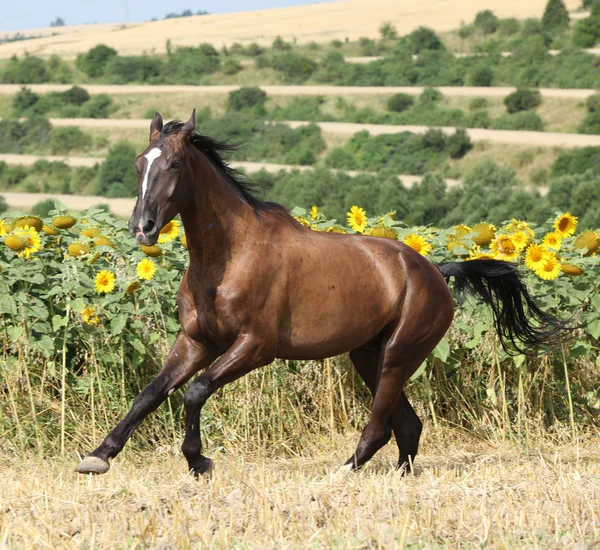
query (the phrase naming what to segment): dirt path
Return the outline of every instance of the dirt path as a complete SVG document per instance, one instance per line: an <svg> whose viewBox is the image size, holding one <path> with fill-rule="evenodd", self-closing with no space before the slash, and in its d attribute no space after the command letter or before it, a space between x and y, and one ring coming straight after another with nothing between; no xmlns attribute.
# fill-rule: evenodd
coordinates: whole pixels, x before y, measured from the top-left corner
<svg viewBox="0 0 600 550"><path fill-rule="evenodd" d="M575 147L600 146L600 136L596 135L543 132L476 129L466 129L467 133L473 142L486 141L492 141L498 143L530 145L550 147ZM360 131L366 130L372 135L378 135L405 132L424 133L431 128L427 126L409 125L386 125L334 122L317 122L325 134L343 135L349 137ZM66 119L54 118L49 121L56 126L74 126L98 128L102 127L121 128L135 128L144 129L148 127L149 121L144 119ZM311 123L307 121L286 121L285 123L294 128ZM453 127L441 127L442 131L447 134L453 134L457 129ZM95 159L87 159L92 164L81 164L85 166L93 166Z"/></svg>
<svg viewBox="0 0 600 550"><path fill-rule="evenodd" d="M425 88L421 86L408 87L394 86L377 87L371 86L341 86L319 85L269 85L260 87L269 95L278 96L311 96L315 95L332 96L358 96L391 95L398 93L406 93L412 95L420 95ZM81 87L85 88L90 94L98 94L105 93L111 95L134 94L183 93L197 94L201 96L207 94L227 94L238 89L242 86L235 85L194 86L190 85L90 85L82 84ZM516 87L446 87L442 86L437 88L445 97L504 97L515 91ZM592 89L574 89L540 88L540 92L543 97L552 98L578 99L583 100L597 92ZM27 86L35 92L40 94L70 89L71 85L51 84L38 84ZM0 95L14 95L21 89L21 85L6 84L0 86Z"/></svg>

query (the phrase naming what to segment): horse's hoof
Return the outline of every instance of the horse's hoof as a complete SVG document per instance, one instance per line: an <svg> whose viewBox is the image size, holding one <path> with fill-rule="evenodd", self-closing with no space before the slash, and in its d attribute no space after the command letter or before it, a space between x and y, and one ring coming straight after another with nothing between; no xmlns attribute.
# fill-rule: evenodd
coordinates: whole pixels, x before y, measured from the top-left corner
<svg viewBox="0 0 600 550"><path fill-rule="evenodd" d="M206 479L212 478L214 471L214 464L212 460L202 456L202 460L196 465L190 469L191 472L197 480L201 476Z"/></svg>
<svg viewBox="0 0 600 550"><path fill-rule="evenodd" d="M346 464L341 467L335 472L331 476L331 481L334 482L339 481L349 476L354 470L353 464Z"/></svg>
<svg viewBox="0 0 600 550"><path fill-rule="evenodd" d="M92 456L86 456L83 460L76 468L76 472L83 474L94 474L96 475L105 473L109 470L110 466L108 462L98 457Z"/></svg>

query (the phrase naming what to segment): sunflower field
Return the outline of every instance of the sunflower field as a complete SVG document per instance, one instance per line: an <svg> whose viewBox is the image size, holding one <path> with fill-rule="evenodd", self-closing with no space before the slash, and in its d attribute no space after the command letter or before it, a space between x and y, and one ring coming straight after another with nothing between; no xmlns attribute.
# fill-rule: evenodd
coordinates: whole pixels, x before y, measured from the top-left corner
<svg viewBox="0 0 600 550"><path fill-rule="evenodd" d="M163 228L157 246L140 247L129 234L126 223L97 208L78 215L56 210L45 219L17 212L7 213L0 222L0 336L2 355L0 362L0 391L6 397L0 409L0 427L7 436L1 444L15 449L89 447L123 415L138 392L155 375L180 329L175 297L188 260L186 239L179 221L173 221ZM350 233L400 240L434 262L495 258L517 263L532 294L540 306L566 319L573 318L580 326L565 345L535 357L505 354L496 338L489 309L474 302L463 303L450 330L426 363L415 374L409 391L432 422L447 422L490 433L539 430L581 429L600 420L600 360L597 355L600 326L600 301L598 273L600 238L596 230L579 230L576 217L569 213L559 214L540 226L513 219L499 227L483 222L471 227L461 225L451 228L409 227L391 213L369 217L363 208L353 206L344 224L328 218L316 205L309 210L296 208L291 212L298 222L316 231ZM207 437L219 446L232 439L287 440L292 447L307 430L340 430L363 425L369 402L368 394L344 357L322 362L277 361L228 387L207 405ZM160 420L146 423L135 440L142 447L154 442L157 430L179 438L182 392L177 392L158 413Z"/></svg>

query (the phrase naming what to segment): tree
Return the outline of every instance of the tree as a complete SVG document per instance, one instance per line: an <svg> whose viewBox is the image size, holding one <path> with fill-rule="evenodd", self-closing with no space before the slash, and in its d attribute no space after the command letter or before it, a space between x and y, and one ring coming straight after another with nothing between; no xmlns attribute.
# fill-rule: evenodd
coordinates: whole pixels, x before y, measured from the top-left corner
<svg viewBox="0 0 600 550"><path fill-rule="evenodd" d="M531 90L521 89L510 94L503 99L508 113L516 113L521 111L532 110L539 106L542 102L542 100L540 92L536 90Z"/></svg>
<svg viewBox="0 0 600 550"><path fill-rule="evenodd" d="M569 28L570 18L563 0L548 0L545 11L542 18L542 24L543 30L547 33L561 32Z"/></svg>
<svg viewBox="0 0 600 550"><path fill-rule="evenodd" d="M500 21L498 17L490 10L483 10L485 11L478 12L474 21L474 26L484 34L493 34L498 28Z"/></svg>
<svg viewBox="0 0 600 550"><path fill-rule="evenodd" d="M600 15L596 16L591 16L577 22L573 35L573 43L576 47L583 48L593 48L600 40Z"/></svg>
<svg viewBox="0 0 600 550"><path fill-rule="evenodd" d="M127 142L119 142L109 150L108 155L101 167L96 194L108 197L131 197L135 195L137 187L137 174L133 162L136 156L136 152L132 145Z"/></svg>
<svg viewBox="0 0 600 550"><path fill-rule="evenodd" d="M84 54L78 54L76 61L76 67L87 75L92 78L101 76L104 72L105 67L111 59L117 56L117 51L103 44L99 44Z"/></svg>
<svg viewBox="0 0 600 550"><path fill-rule="evenodd" d="M59 17L55 17L57 18L52 22L50 23L50 27L60 27L65 26L65 22L63 18Z"/></svg>
<svg viewBox="0 0 600 550"><path fill-rule="evenodd" d="M411 47L411 53L417 54L425 50L443 50L445 47L437 35L432 29L425 27L420 27L412 32L407 37Z"/></svg>

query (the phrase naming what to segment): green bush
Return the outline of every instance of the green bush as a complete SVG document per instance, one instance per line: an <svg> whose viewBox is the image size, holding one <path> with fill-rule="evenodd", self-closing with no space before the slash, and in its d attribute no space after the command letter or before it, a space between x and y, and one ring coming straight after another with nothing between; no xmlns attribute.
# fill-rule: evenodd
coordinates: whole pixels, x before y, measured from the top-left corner
<svg viewBox="0 0 600 550"><path fill-rule="evenodd" d="M303 82L309 78L317 68L317 63L311 59L292 52L276 53L272 58L271 65L276 70L282 73L287 82L299 83Z"/></svg>
<svg viewBox="0 0 600 550"><path fill-rule="evenodd" d="M95 78L102 76L106 66L110 60L118 55L116 50L103 44L99 44L84 54L79 54L76 59L76 67L90 77Z"/></svg>
<svg viewBox="0 0 600 550"><path fill-rule="evenodd" d="M458 34L461 39L466 39L472 36L474 28L470 25L465 25L462 21L459 29Z"/></svg>
<svg viewBox="0 0 600 550"><path fill-rule="evenodd" d="M443 95L440 91L435 88L427 87L420 95L418 99L420 105L428 107L432 106L443 100Z"/></svg>
<svg viewBox="0 0 600 550"><path fill-rule="evenodd" d="M87 134L77 127L58 127L52 129L52 135L50 141L50 146L52 154L66 154L73 150L84 150L90 148L92 144L92 140L91 135Z"/></svg>
<svg viewBox="0 0 600 550"><path fill-rule="evenodd" d="M472 148L472 142L464 129L458 129L454 134L447 138L446 142L446 146L449 156L454 159L463 158Z"/></svg>
<svg viewBox="0 0 600 550"><path fill-rule="evenodd" d="M534 109L541 105L542 99L540 92L536 90L519 89L505 97L503 101L508 113L510 114Z"/></svg>
<svg viewBox="0 0 600 550"><path fill-rule="evenodd" d="M12 104L14 113L18 116L22 116L25 112L31 112L32 108L37 104L39 100L39 96L29 88L24 86L19 89L19 91L13 98Z"/></svg>
<svg viewBox="0 0 600 550"><path fill-rule="evenodd" d="M596 174L600 174L600 147L585 147L561 152L552 165L551 174L554 177L566 176L574 174L582 174L586 172L591 171Z"/></svg>
<svg viewBox="0 0 600 550"><path fill-rule="evenodd" d="M403 112L410 108L414 103L414 99L411 95L403 93L399 93L390 97L387 103L387 110L394 112Z"/></svg>
<svg viewBox="0 0 600 550"><path fill-rule="evenodd" d="M485 87L492 86L494 79L494 71L492 67L488 64L484 64L474 68L469 75L469 80L472 86Z"/></svg>
<svg viewBox="0 0 600 550"><path fill-rule="evenodd" d="M518 19L514 18L506 18L499 21L498 30L499 34L506 37L516 35L521 29L521 25Z"/></svg>
<svg viewBox="0 0 600 550"><path fill-rule="evenodd" d="M586 107L589 113L600 111L600 93L596 93L588 97L586 101Z"/></svg>
<svg viewBox="0 0 600 550"><path fill-rule="evenodd" d="M79 117L84 118L108 118L113 108L112 98L106 94L99 94L91 97L87 102L82 105L79 113Z"/></svg>
<svg viewBox="0 0 600 550"><path fill-rule="evenodd" d="M542 131L544 126L543 122L537 113L533 111L521 111L513 114L507 114L493 121L491 129L509 130Z"/></svg>
<svg viewBox="0 0 600 550"><path fill-rule="evenodd" d="M144 83L160 81L160 77L163 73L163 61L153 57L145 56L114 56L109 59L104 69L104 74L108 82L115 84L126 84L132 82L139 82ZM168 59L172 60L175 54Z"/></svg>
<svg viewBox="0 0 600 550"><path fill-rule="evenodd" d="M431 29L426 27L419 27L419 28L411 32L407 37L409 43L413 54L418 54L423 51L432 50L436 51L445 49L445 48L442 42L435 32Z"/></svg>
<svg viewBox="0 0 600 550"><path fill-rule="evenodd" d="M537 36L543 34L543 28L540 20L533 18L527 18L523 23L521 34L523 38L528 38L533 36Z"/></svg>
<svg viewBox="0 0 600 550"><path fill-rule="evenodd" d="M0 214L6 212L8 209L8 205L6 201L5 197L0 195Z"/></svg>
<svg viewBox="0 0 600 550"><path fill-rule="evenodd" d="M46 67L44 60L35 56L25 55L21 60L14 55L4 67L0 77L0 82L8 84L33 84L50 82L50 75Z"/></svg>
<svg viewBox="0 0 600 550"><path fill-rule="evenodd" d="M0 120L0 153L22 154L22 153L43 151L48 144L52 133L52 128L48 120L42 117L34 116L22 122L12 119L4 119Z"/></svg>
<svg viewBox="0 0 600 550"><path fill-rule="evenodd" d="M265 103L267 99L267 93L257 87L244 87L237 90L230 92L228 98L228 109L233 111L250 113L255 115L262 116L266 115Z"/></svg>
<svg viewBox="0 0 600 550"><path fill-rule="evenodd" d="M588 113L588 114L579 127L578 132L584 134L600 134L600 110Z"/></svg>
<svg viewBox="0 0 600 550"><path fill-rule="evenodd" d="M41 217L48 217L50 212L60 207L54 199L45 199L34 204L31 209L31 214Z"/></svg>
<svg viewBox="0 0 600 550"><path fill-rule="evenodd" d="M251 43L246 47L244 52L242 53L245 55L252 57L256 57L264 53L264 49L261 47L256 43Z"/></svg>
<svg viewBox="0 0 600 550"><path fill-rule="evenodd" d="M284 106L278 106L269 113L269 118L276 120L285 120L320 121L326 121L332 119L331 115L324 114L321 110L321 106L325 101L322 96L302 96L291 98L290 103Z"/></svg>
<svg viewBox="0 0 600 550"><path fill-rule="evenodd" d="M134 197L136 192L138 180L136 171L134 166L134 162L137 153L131 144L124 141L122 141L111 147L105 160L101 167L96 190L96 194L108 197Z"/></svg>
<svg viewBox="0 0 600 550"><path fill-rule="evenodd" d="M398 33L396 28L391 22L387 21L382 24L379 29L380 34L383 39L390 39L394 40L398 38Z"/></svg>
<svg viewBox="0 0 600 550"><path fill-rule="evenodd" d="M15 187L24 181L27 177L29 170L27 167L21 166L9 166L4 161L0 161L0 187L4 189L10 189Z"/></svg>
<svg viewBox="0 0 600 550"><path fill-rule="evenodd" d="M90 100L90 96L86 89L76 86L74 86L69 89L61 93L61 99L66 102L73 105L80 106Z"/></svg>
<svg viewBox="0 0 600 550"><path fill-rule="evenodd" d="M470 101L469 108L469 109L473 111L474 110L483 109L487 107L488 106L488 102L486 98L480 97L476 97Z"/></svg>
<svg viewBox="0 0 600 550"><path fill-rule="evenodd" d="M273 41L272 45L272 49L275 51L291 51L292 49L292 45L284 40L283 40L281 36L277 36L275 40Z"/></svg>
<svg viewBox="0 0 600 550"><path fill-rule="evenodd" d="M232 58L226 58L222 65L222 70L224 74L228 75L232 75L236 74L242 70L243 66L236 60Z"/></svg>
<svg viewBox="0 0 600 550"><path fill-rule="evenodd" d="M581 48L593 48L600 40L600 15L596 16L591 16L576 22L572 38L574 46Z"/></svg>
<svg viewBox="0 0 600 550"><path fill-rule="evenodd" d="M337 49L341 48L343 45L343 44L339 39L335 39L330 42L331 46Z"/></svg>
<svg viewBox="0 0 600 550"><path fill-rule="evenodd" d="M549 33L562 32L569 28L570 19L567 8L562 0L548 0L541 22L544 32Z"/></svg>
<svg viewBox="0 0 600 550"><path fill-rule="evenodd" d="M473 23L474 27L485 35L489 34L493 34L498 29L500 21L498 17L490 10L483 10L485 11L478 12Z"/></svg>
<svg viewBox="0 0 600 550"><path fill-rule="evenodd" d="M386 49L385 45L372 39L364 37L359 37L359 44L360 52L361 56L367 56L365 57L376 56L385 53Z"/></svg>

